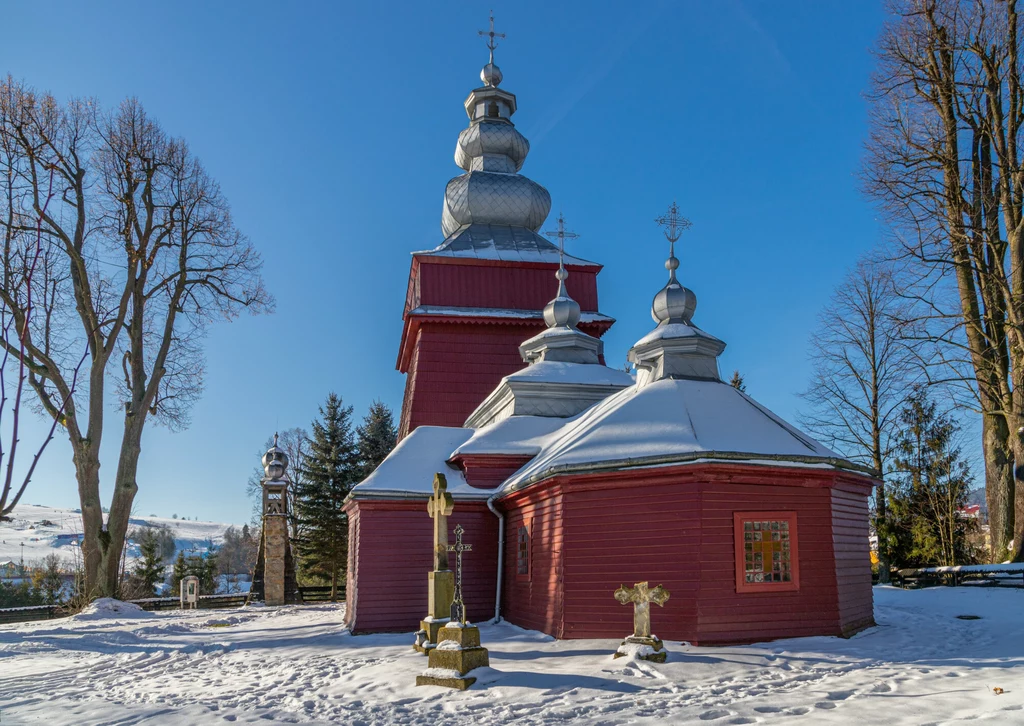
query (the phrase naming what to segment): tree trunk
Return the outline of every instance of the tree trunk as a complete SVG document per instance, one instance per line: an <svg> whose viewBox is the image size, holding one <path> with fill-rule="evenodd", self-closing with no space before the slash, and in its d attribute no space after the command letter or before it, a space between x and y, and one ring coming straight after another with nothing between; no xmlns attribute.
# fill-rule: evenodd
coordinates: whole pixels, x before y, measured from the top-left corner
<svg viewBox="0 0 1024 726"><path fill-rule="evenodd" d="M1005 417L999 415L989 414L983 416L983 450L985 463L986 497L988 507L991 544L991 562L998 563L1005 561L1009 553L1008 547L1014 535L1014 494L1013 455L1009 443L1009 431Z"/></svg>

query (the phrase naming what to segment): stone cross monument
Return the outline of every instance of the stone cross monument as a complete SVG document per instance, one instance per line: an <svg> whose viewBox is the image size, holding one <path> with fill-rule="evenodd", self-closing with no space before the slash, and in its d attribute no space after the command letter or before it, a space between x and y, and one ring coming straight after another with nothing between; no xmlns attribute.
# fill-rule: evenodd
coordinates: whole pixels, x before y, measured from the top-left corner
<svg viewBox="0 0 1024 726"><path fill-rule="evenodd" d="M435 473L433 485L433 493L427 503L427 512L433 520L433 537L434 569L428 575L428 614L421 622L414 647L419 652L426 653L436 644L438 632L449 619L454 595L454 575L448 568L448 517L453 513L454 501L451 494L447 492L447 482L443 473Z"/></svg>
<svg viewBox="0 0 1024 726"><path fill-rule="evenodd" d="M266 477L262 478L263 498L263 524L256 567L254 574L251 595L252 599L261 599L268 605L280 605L298 601L298 594L293 561L290 549L288 529L288 486L290 482L287 472L289 460L284 450L278 447L278 437L275 433L273 446L261 457Z"/></svg>
<svg viewBox="0 0 1024 726"><path fill-rule="evenodd" d="M479 628L467 622L465 615L466 610L462 598L462 554L473 550L471 545L462 542L464 530L461 524L455 527L456 544L447 546L448 551L456 552L456 584L454 600L451 607L451 619L437 632L437 644L428 651L428 670L417 678L416 685L432 685L464 690L476 682L476 677L468 675L473 669L489 666L489 655L487 649L481 645Z"/></svg>
<svg viewBox="0 0 1024 726"><path fill-rule="evenodd" d="M654 603L662 607L668 600L671 594L660 585L651 590L647 581L636 583L631 589L621 585L613 595L622 604L634 604L634 633L628 636L615 653L616 658L629 655L642 659L657 662L665 662L666 656L662 641L651 633L650 614L650 604Z"/></svg>

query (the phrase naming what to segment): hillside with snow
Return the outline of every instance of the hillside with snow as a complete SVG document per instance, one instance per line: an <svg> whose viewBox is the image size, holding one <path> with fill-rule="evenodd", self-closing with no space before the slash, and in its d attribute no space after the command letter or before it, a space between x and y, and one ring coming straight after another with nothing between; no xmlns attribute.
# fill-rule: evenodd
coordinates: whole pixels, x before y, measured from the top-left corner
<svg viewBox="0 0 1024 726"><path fill-rule="evenodd" d="M69 563L77 557L77 546L82 530L81 510L19 504L14 510L9 521L0 522L0 565L8 561L19 563L23 555L26 566L36 565L53 552ZM231 526L242 527L225 523L196 521L148 516L131 518L130 528L143 527L166 528L173 536L175 543L175 556L180 551L206 552L211 543L216 547L222 542L225 530ZM128 561L138 555L137 547L130 545L128 549Z"/></svg>

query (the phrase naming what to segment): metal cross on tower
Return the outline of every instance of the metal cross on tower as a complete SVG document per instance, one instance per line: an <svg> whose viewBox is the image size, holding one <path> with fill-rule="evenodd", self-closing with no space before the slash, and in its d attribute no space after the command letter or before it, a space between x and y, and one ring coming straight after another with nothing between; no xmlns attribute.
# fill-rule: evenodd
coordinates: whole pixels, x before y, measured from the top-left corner
<svg viewBox="0 0 1024 726"><path fill-rule="evenodd" d="M669 598L669 593L660 585L652 589L648 588L648 581L637 583L631 589L621 585L614 593L616 600L623 604L633 603L634 607L634 637L651 637L650 612L650 603L654 603L662 607Z"/></svg>
<svg viewBox="0 0 1024 726"><path fill-rule="evenodd" d="M692 226L691 222L680 214L677 203L673 201L669 208L667 213L655 219L656 224L665 228L664 235L670 242L670 256L674 258L674 245L684 231Z"/></svg>
<svg viewBox="0 0 1024 726"><path fill-rule="evenodd" d="M464 530L460 523L455 528L456 545L447 545L447 550L456 553L456 576L455 591L451 609L451 620L463 623L466 623L465 608L462 595L462 553L472 551L472 545L463 543L462 538Z"/></svg>
<svg viewBox="0 0 1024 726"><path fill-rule="evenodd" d="M578 239L579 235L565 229L565 224L564 215L560 213L557 221L558 225L557 230L548 230L546 234L557 237L559 242L560 271L564 271L564 241L567 239ZM559 279L563 279L560 275Z"/></svg>
<svg viewBox="0 0 1024 726"><path fill-rule="evenodd" d="M505 39L505 33L496 33L494 30L494 24L493 9L490 15L490 27L489 31L480 30L478 33L481 37L487 37L488 39L487 46L490 52L490 59L489 61L492 65L494 61L493 53L497 46L495 38Z"/></svg>

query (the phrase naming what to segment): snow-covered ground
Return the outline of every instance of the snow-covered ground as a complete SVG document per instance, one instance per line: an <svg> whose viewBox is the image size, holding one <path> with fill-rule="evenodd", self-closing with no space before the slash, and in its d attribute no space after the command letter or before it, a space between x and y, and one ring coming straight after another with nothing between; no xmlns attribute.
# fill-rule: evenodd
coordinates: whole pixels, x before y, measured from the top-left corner
<svg viewBox="0 0 1024 726"><path fill-rule="evenodd" d="M482 638L490 650L491 668L475 672L481 680L466 693L412 685L427 659L411 650L412 634L350 636L342 625L343 606L299 606L177 613L93 612L65 620L0 627L0 724L104 724L335 723L358 724L651 724L674 723L749 724L950 724L976 720L996 724L1024 724L1024 591L966 588L907 591L875 588L877 626L850 639L805 638L738 647L697 648L669 642L669 661L662 665L611 659L617 640L558 641L505 624L482 626ZM978 620L958 620L956 615L977 615Z"/></svg>
<svg viewBox="0 0 1024 726"><path fill-rule="evenodd" d="M0 523L0 564L10 560L19 564L23 553L26 565L39 564L48 554L55 553L69 562L74 560L76 547L70 542L83 531L80 511L35 505L19 504L14 510L9 521ZM195 548L197 552L205 551L210 542L218 546L230 524L144 516L136 516L131 519L131 527L167 527L173 534L177 551ZM135 547L129 547L129 562L137 553Z"/></svg>

